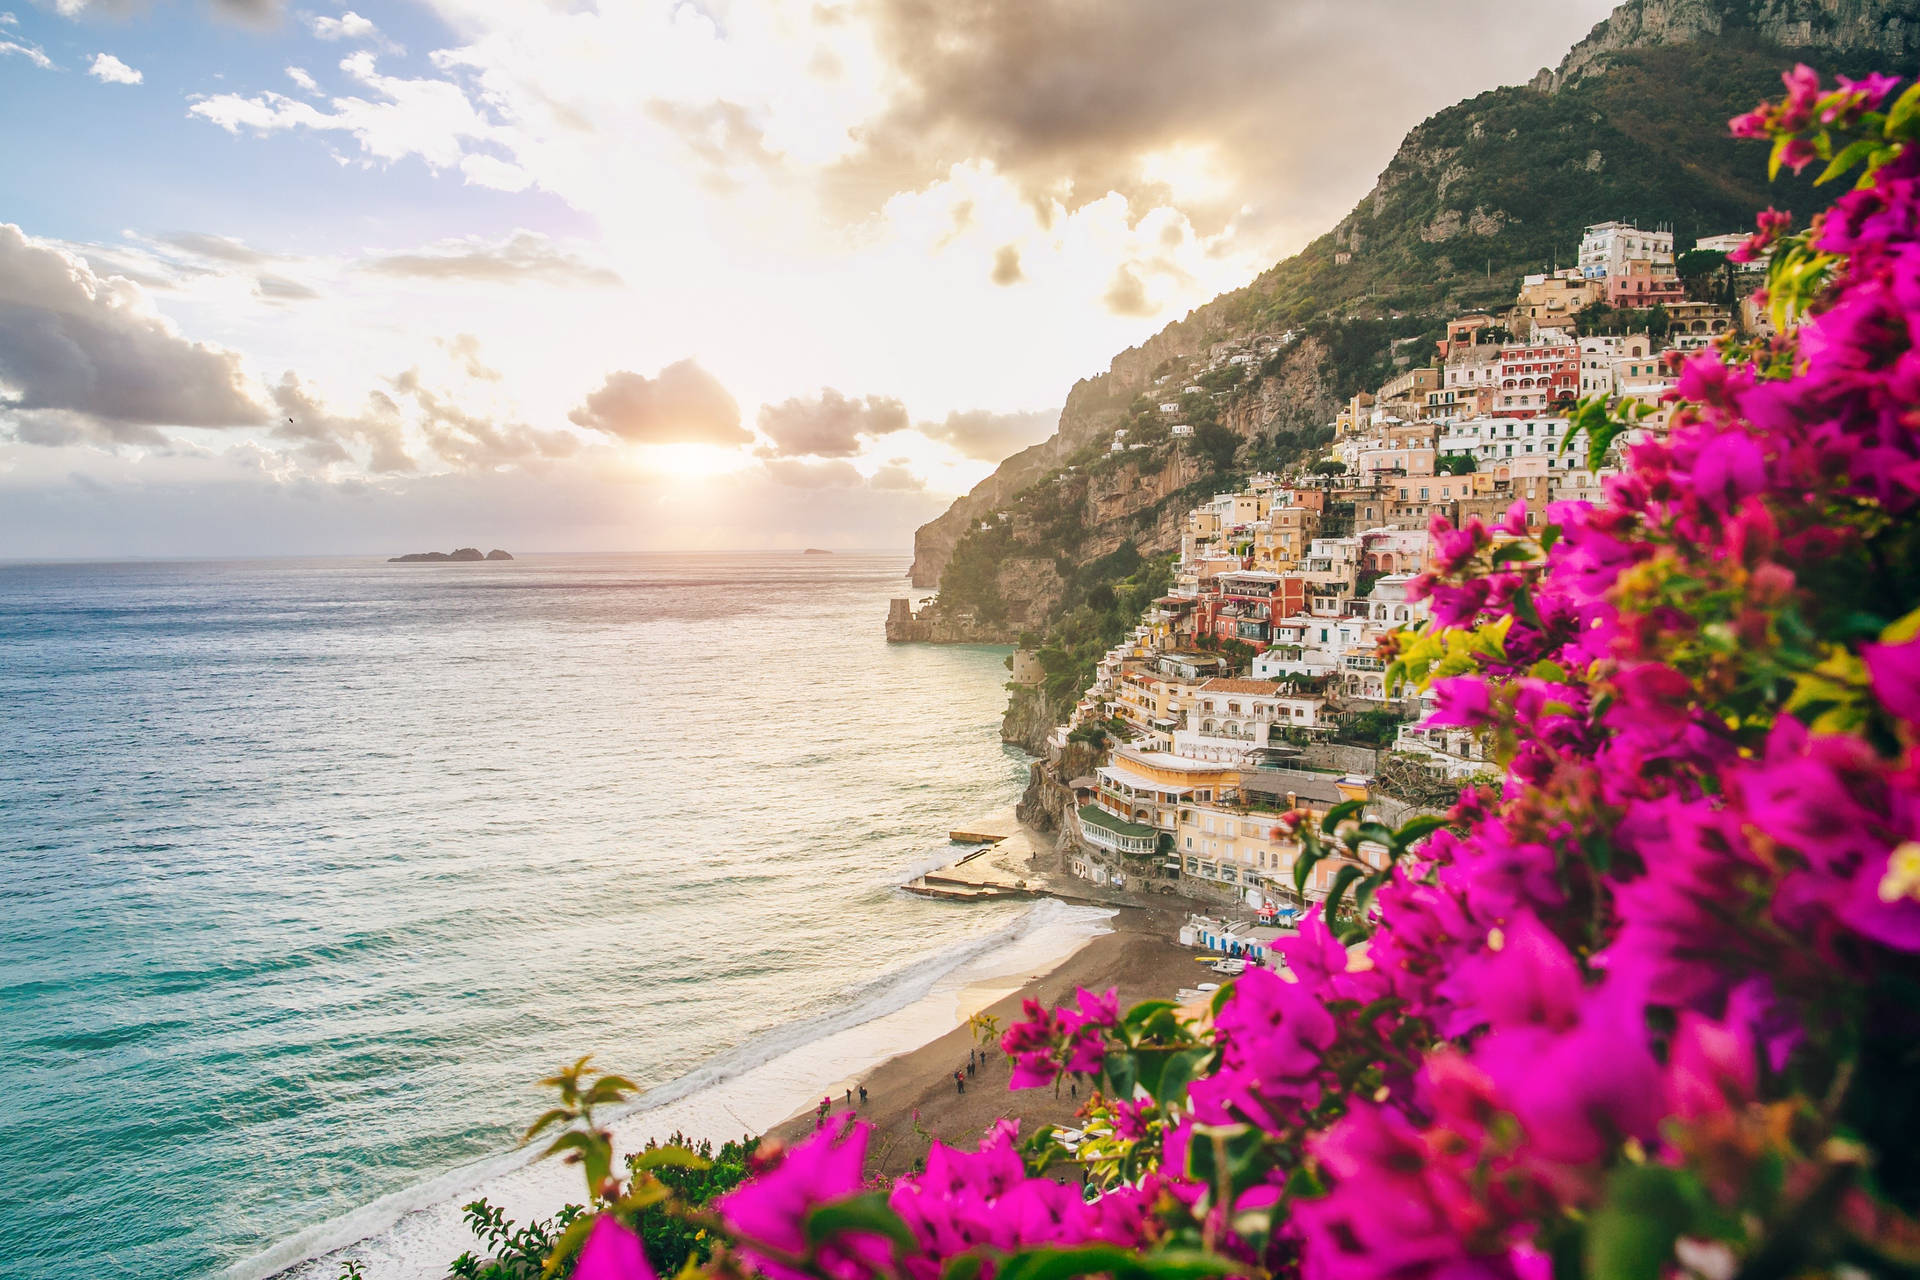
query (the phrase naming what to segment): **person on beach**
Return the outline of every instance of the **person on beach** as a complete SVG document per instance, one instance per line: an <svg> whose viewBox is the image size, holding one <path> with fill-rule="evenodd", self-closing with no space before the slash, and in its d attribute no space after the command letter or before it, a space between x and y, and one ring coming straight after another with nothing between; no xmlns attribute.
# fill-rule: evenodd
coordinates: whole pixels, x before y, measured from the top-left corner
<svg viewBox="0 0 1920 1280"><path fill-rule="evenodd" d="M851 1087L846 1090L845 1102L848 1107L851 1107L853 1103L853 1097Z"/></svg>
<svg viewBox="0 0 1920 1280"><path fill-rule="evenodd" d="M956 1085L957 1093L963 1095L965 1091L966 1081L965 1073L957 1068L954 1074L954 1078Z"/></svg>
<svg viewBox="0 0 1920 1280"><path fill-rule="evenodd" d="M866 1105L868 1098L868 1091L865 1084L858 1085L859 1101L862 1106Z"/></svg>

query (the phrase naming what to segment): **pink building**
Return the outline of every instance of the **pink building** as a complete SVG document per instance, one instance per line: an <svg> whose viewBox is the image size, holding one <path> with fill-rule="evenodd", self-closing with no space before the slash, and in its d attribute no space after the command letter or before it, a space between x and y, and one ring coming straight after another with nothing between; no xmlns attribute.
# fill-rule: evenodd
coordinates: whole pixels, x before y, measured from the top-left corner
<svg viewBox="0 0 1920 1280"><path fill-rule="evenodd" d="M1616 307L1643 309L1659 304L1673 304L1684 300L1684 288L1671 262L1636 259L1625 263L1622 270L1606 277L1607 302Z"/></svg>
<svg viewBox="0 0 1920 1280"><path fill-rule="evenodd" d="M1491 416L1527 418L1548 412L1560 400L1577 396L1580 371L1580 351L1578 343L1550 330L1537 335L1531 344L1503 347L1496 372L1497 386Z"/></svg>

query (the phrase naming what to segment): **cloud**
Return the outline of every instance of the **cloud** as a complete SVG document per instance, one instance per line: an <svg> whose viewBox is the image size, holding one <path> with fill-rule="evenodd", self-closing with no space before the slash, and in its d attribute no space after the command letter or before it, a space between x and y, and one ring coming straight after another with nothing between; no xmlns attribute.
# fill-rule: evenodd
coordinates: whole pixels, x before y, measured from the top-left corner
<svg viewBox="0 0 1920 1280"><path fill-rule="evenodd" d="M0 409L13 417L17 437L42 444L49 435L73 439L85 435L118 441L155 439L157 426L236 427L262 424L267 412L250 394L236 352L189 340L153 309L141 287L121 277L100 278L83 260L27 237L16 225L0 223Z"/></svg>
<svg viewBox="0 0 1920 1280"><path fill-rule="evenodd" d="M398 404L382 391L370 392L366 411L358 415L338 415L327 409L303 384L295 373L289 370L269 392L280 416L272 434L277 438L295 443L302 458L322 466L352 461L347 443L362 443L369 449L368 469L377 473L412 472L418 465L405 449L404 425Z"/></svg>
<svg viewBox="0 0 1920 1280"><path fill-rule="evenodd" d="M532 184L533 177L526 169L492 155L483 153L469 153L461 158L460 169L468 184L509 192L519 192Z"/></svg>
<svg viewBox="0 0 1920 1280"><path fill-rule="evenodd" d="M321 296L319 292L301 282L275 275L261 275L256 278L255 291L260 297L276 301L298 301L315 299Z"/></svg>
<svg viewBox="0 0 1920 1280"><path fill-rule="evenodd" d="M754 436L743 426L737 401L714 377L690 359L665 366L654 379L624 369L608 375L603 385L568 415L572 423L634 443L652 444L693 443L729 446L751 443Z"/></svg>
<svg viewBox="0 0 1920 1280"><path fill-rule="evenodd" d="M377 34L377 27L372 21L350 10L339 18L321 15L310 17L310 28L313 35L322 41L361 40L371 38Z"/></svg>
<svg viewBox="0 0 1920 1280"><path fill-rule="evenodd" d="M259 27L271 26L280 19L282 12L282 0L211 0L211 7L216 14L244 24Z"/></svg>
<svg viewBox="0 0 1920 1280"><path fill-rule="evenodd" d="M96 55L88 70L88 74L105 83L136 85L143 82L143 74L111 54L101 52Z"/></svg>
<svg viewBox="0 0 1920 1280"><path fill-rule="evenodd" d="M451 355L458 363L467 376L477 381L499 382L502 376L501 372L480 360L480 343L478 337L471 333L460 333L449 339L436 339L436 344Z"/></svg>
<svg viewBox="0 0 1920 1280"><path fill-rule="evenodd" d="M257 250L232 237L196 232L183 232L166 233L158 238L163 243L199 257L242 265L255 265L274 260L272 255Z"/></svg>
<svg viewBox="0 0 1920 1280"><path fill-rule="evenodd" d="M285 68L285 73L298 87L307 92L312 93L318 92L319 86L310 73L302 68L291 65Z"/></svg>
<svg viewBox="0 0 1920 1280"><path fill-rule="evenodd" d="M30 42L0 39L0 57L14 55L20 56L42 70L55 70L55 65L48 55L37 45Z"/></svg>
<svg viewBox="0 0 1920 1280"><path fill-rule="evenodd" d="M692 103L656 99L645 105L649 118L666 127L708 171L708 177L724 180L742 166L769 168L777 166L780 157L767 146L765 133L742 104L726 100Z"/></svg>
<svg viewBox="0 0 1920 1280"><path fill-rule="evenodd" d="M570 457L580 450L581 440L567 431L544 431L519 423L496 424L490 417L463 408L449 399L447 393L427 388L418 370L413 368L390 380L397 391L412 400L418 410L420 430L437 454L459 468L488 469L504 465Z"/></svg>
<svg viewBox="0 0 1920 1280"><path fill-rule="evenodd" d="M906 459L893 459L880 467L871 478L868 484L876 490L895 491L920 491L926 488L926 480L910 471Z"/></svg>
<svg viewBox="0 0 1920 1280"><path fill-rule="evenodd" d="M999 413L983 410L950 412L944 422L925 422L918 424L917 431L931 439L945 442L966 457L995 463L1050 436L1058 423L1059 410L1047 410L1010 413Z"/></svg>
<svg viewBox="0 0 1920 1280"><path fill-rule="evenodd" d="M864 482L860 473L851 463L841 460L817 462L791 458L769 458L764 463L769 477L777 484L801 489L852 488L861 486Z"/></svg>
<svg viewBox="0 0 1920 1280"><path fill-rule="evenodd" d="M861 451L862 437L876 437L903 430L910 424L902 402L885 397L848 398L829 386L814 398L794 398L777 405L764 405L758 415L758 428L772 443L769 453L775 456L809 455L834 458L853 457Z"/></svg>
<svg viewBox="0 0 1920 1280"><path fill-rule="evenodd" d="M994 284L1004 286L1016 283L1024 279L1019 250L1015 245L1008 244L999 247L996 251L991 276Z"/></svg>
<svg viewBox="0 0 1920 1280"><path fill-rule="evenodd" d="M375 95L331 97L324 108L271 91L250 98L237 94L207 95L193 102L188 112L235 134L244 129L263 134L300 128L349 133L372 159L392 162L416 155L434 170L458 167L468 142L494 142L501 132L453 81L427 78L410 79L379 75L373 54L363 49L340 61L340 69Z"/></svg>
<svg viewBox="0 0 1920 1280"><path fill-rule="evenodd" d="M548 237L524 229L497 243L475 237L444 241L423 252L388 255L368 261L365 269L387 275L425 279L518 283L538 279L551 283L611 286L622 283L617 273L558 248Z"/></svg>
<svg viewBox="0 0 1920 1280"><path fill-rule="evenodd" d="M1108 289L1102 299L1107 309L1115 315L1133 317L1146 317L1155 314L1157 307L1148 299L1143 283L1128 265L1122 264L1117 270Z"/></svg>
<svg viewBox="0 0 1920 1280"><path fill-rule="evenodd" d="M1394 139L1424 114L1509 74L1550 61L1605 8L1605 0L1578 0L1557 23L1509 24L1488 0L1428 5L1375 0L1328 6L1307 0L1213 0L1205 4L1169 4L1162 0L967 0L873 0L862 8L896 90L856 134L862 145L841 165L839 194L852 208L874 208L875 193L919 190L962 163L985 162L1015 182L1036 204L1057 201L1069 212L1118 191L1138 213L1164 203L1185 213L1201 232L1333 219L1365 185ZM1383 68L1397 68L1392 94L1366 94L1357 87L1380 84Z"/></svg>

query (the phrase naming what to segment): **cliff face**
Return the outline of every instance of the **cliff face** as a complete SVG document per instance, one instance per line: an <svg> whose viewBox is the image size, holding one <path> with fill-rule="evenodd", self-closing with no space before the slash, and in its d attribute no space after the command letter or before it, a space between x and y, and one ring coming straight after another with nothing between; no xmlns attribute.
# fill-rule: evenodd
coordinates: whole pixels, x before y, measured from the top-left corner
<svg viewBox="0 0 1920 1280"><path fill-rule="evenodd" d="M1785 48L1878 55L1891 64L1920 52L1920 5L1909 0L1628 0L1572 49L1557 69L1542 72L1533 85L1550 92L1605 69L1620 52L1738 36Z"/></svg>
<svg viewBox="0 0 1920 1280"><path fill-rule="evenodd" d="M1054 436L1012 456L939 517L916 531L911 581L918 588L935 588L961 536L1021 491L1061 466L1070 456L1100 438L1110 436L1114 419L1153 379L1153 370L1170 358L1185 358L1203 350L1225 327L1208 315L1213 303L1113 358L1108 371L1076 383L1067 398Z"/></svg>

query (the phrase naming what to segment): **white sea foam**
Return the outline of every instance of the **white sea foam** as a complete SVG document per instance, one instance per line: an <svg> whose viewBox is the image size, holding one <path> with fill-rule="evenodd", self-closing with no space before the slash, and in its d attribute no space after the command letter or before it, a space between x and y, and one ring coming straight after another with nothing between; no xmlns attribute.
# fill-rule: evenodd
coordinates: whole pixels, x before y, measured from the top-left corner
<svg viewBox="0 0 1920 1280"><path fill-rule="evenodd" d="M644 1095L611 1125L618 1146L626 1151L675 1132L718 1141L768 1129L825 1093L837 1097L850 1081L886 1059L936 1039L960 1022L960 995L969 985L998 979L1013 983L1055 967L1105 928L1112 912L1045 899L999 930L954 945L850 991L840 1013L778 1027ZM361 1261L370 1280L439 1280L450 1260L474 1246L460 1207L483 1196L517 1221L549 1216L567 1202L583 1198L577 1166L535 1161L524 1148L453 1170L301 1232L227 1270L228 1280L333 1280L345 1258Z"/></svg>

